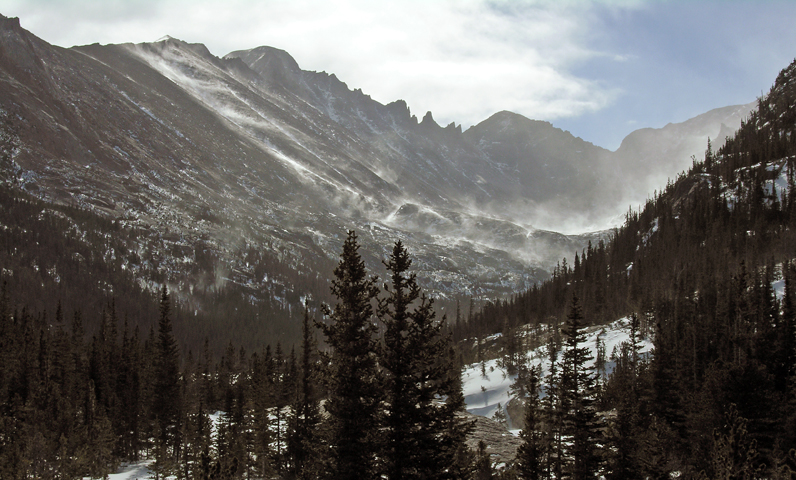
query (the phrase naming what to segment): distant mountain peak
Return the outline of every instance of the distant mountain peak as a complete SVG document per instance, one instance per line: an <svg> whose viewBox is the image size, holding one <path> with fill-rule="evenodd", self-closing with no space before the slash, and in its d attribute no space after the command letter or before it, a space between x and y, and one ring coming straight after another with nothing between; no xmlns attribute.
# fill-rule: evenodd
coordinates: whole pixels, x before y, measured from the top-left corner
<svg viewBox="0 0 796 480"><path fill-rule="evenodd" d="M263 78L270 82L284 86L291 90L296 91L300 89L302 71L295 59L286 51L276 48L268 46L261 46L248 50L240 50L231 52L223 57L226 60L240 59Z"/></svg>
<svg viewBox="0 0 796 480"><path fill-rule="evenodd" d="M252 49L235 51L231 52L224 56L225 59L237 58L241 58L253 68L261 73L272 72L283 72L295 75L300 74L301 70L298 63L289 53L284 50L268 46L262 46Z"/></svg>

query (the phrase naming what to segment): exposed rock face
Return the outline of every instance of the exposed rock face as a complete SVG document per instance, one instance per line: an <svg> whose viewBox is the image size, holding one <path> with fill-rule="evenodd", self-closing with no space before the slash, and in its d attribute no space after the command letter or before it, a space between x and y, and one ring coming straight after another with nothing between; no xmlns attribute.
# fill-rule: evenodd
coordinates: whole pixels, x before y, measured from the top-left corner
<svg viewBox="0 0 796 480"><path fill-rule="evenodd" d="M505 425L488 418L471 414L467 414L466 419L475 422L475 426L473 431L467 440L468 446L477 452L479 441L483 440L487 446L486 450L490 455L495 464L508 464L513 463L516 458L517 450L522 443L522 440L508 431Z"/></svg>
<svg viewBox="0 0 796 480"><path fill-rule="evenodd" d="M525 400L517 397L512 397L506 404L505 410L508 421L512 429L520 429L524 428L525 422Z"/></svg>

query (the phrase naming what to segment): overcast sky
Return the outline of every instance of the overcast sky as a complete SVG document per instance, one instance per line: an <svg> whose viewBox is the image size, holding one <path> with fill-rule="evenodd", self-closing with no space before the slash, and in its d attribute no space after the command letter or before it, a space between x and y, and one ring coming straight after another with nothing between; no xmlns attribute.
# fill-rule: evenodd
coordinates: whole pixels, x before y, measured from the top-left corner
<svg viewBox="0 0 796 480"><path fill-rule="evenodd" d="M3 0L0 14L20 17L22 26L50 43L62 46L154 41L167 34L189 42L205 44L215 56L267 44L288 51L303 69L334 73L351 88L359 88L382 103L404 98L418 118L430 110L439 124L457 123L466 128L501 110L513 111L534 119L546 120L591 142L613 150L631 130L683 121L713 108L750 102L771 87L777 73L796 57L796 1L770 1L559 1L407 0L397 1L335 0Z"/></svg>

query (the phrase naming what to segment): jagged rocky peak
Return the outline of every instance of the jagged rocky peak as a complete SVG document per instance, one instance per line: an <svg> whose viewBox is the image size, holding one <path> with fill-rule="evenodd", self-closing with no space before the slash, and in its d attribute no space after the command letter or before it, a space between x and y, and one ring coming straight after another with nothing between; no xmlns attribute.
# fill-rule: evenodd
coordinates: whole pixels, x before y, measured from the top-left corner
<svg viewBox="0 0 796 480"><path fill-rule="evenodd" d="M0 45L8 45L9 41L9 38L17 38L21 36L34 36L21 27L19 17L7 17L1 14L0 15L0 32L3 32L0 36ZM6 52L0 51L0 55L6 56L13 52Z"/></svg>
<svg viewBox="0 0 796 480"><path fill-rule="evenodd" d="M385 105L385 112L391 116L397 123L402 124L411 122L413 117L405 100L400 99Z"/></svg>
<svg viewBox="0 0 796 480"><path fill-rule="evenodd" d="M431 111L427 111L427 112L420 123L421 126L426 127L432 127L440 128L440 127L433 118L432 113Z"/></svg>
<svg viewBox="0 0 796 480"><path fill-rule="evenodd" d="M456 125L455 121L450 123L445 128L446 131L452 131L456 133L462 133L462 130L461 125Z"/></svg>
<svg viewBox="0 0 796 480"><path fill-rule="evenodd" d="M526 149L542 142L552 148L562 148L565 144L575 153L581 154L587 150L592 154L601 154L608 151L576 136L569 132L556 127L548 121L534 120L510 111L502 111L497 113L480 123L469 128L465 133L468 137L477 141L485 139L521 142Z"/></svg>
<svg viewBox="0 0 796 480"><path fill-rule="evenodd" d="M510 138L515 139L547 138L552 134L557 135L564 132L555 127L549 122L537 120L533 120L519 114L507 111L502 111L494 114L485 120L469 128L464 134L473 139L482 139L487 137L491 139L503 138L504 140Z"/></svg>

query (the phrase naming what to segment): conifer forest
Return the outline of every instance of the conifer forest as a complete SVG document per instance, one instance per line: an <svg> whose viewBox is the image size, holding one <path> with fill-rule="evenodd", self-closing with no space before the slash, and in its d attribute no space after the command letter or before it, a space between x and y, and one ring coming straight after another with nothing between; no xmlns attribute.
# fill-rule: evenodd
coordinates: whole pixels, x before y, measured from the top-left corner
<svg viewBox="0 0 796 480"><path fill-rule="evenodd" d="M412 253L399 241L386 247L383 278L365 268L356 231L349 230L336 265L319 263L333 271L329 285L255 251L247 252L317 294L304 300L304 311L287 311L278 300L255 306L242 300L236 288L215 291L205 313L193 311L163 286L155 296L97 251L111 244L125 254L125 238L139 234L76 206L48 205L5 182L0 191L0 263L0 478L4 480L107 478L123 465L146 461L155 479L575 479L796 479L796 61L783 70L738 131L719 149L707 142L705 154L637 209L628 211L623 227L559 263L550 279L504 299L489 301L467 315L442 315L413 272ZM498 358L515 380L512 390L524 409L516 459L497 465L482 446L467 443L475 425L465 413L461 371L485 358ZM591 367L594 359L584 340L587 327L606 324L627 317L629 341L602 356L613 367L603 376ZM544 351L551 367L545 373L525 355L530 350ZM58 283L31 267L57 265ZM231 327L234 318L260 326L249 335L245 327ZM281 342L260 346L277 331L285 332ZM651 353L641 353L643 340L653 343ZM202 315L224 319L212 326Z"/></svg>

